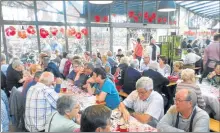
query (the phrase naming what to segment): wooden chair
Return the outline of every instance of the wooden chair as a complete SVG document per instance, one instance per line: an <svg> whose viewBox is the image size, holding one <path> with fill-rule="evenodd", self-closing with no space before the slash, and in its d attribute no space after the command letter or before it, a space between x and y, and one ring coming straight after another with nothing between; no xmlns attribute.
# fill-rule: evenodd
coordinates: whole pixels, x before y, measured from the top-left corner
<svg viewBox="0 0 220 133"><path fill-rule="evenodd" d="M128 94L122 91L121 92L120 90L119 95L126 98L128 95Z"/></svg>
<svg viewBox="0 0 220 133"><path fill-rule="evenodd" d="M214 119L210 118L210 122L209 127L210 125L210 130L216 132L220 132L220 121L218 121Z"/></svg>

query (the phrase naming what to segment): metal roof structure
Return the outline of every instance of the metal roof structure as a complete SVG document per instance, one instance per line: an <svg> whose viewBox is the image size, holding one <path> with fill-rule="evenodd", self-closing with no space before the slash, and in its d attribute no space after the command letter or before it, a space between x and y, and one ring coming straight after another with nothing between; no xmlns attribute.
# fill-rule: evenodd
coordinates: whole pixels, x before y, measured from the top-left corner
<svg viewBox="0 0 220 133"><path fill-rule="evenodd" d="M220 1L202 1L196 0L198 1L175 1L177 5L178 5L200 16L212 19L219 20L220 20ZM1 4L3 5L20 7L21 8L25 8L34 9L33 1L10 1L6 2L6 1ZM156 7L156 1L150 0L152 1L142 0L138 0L140 1L126 1L128 2L132 2L132 3L129 8L133 8L138 10L138 8L141 8L142 1L143 1L144 5L144 6L148 6L150 8L154 7L155 9ZM55 12L59 14L64 14L62 13L64 12L57 9L49 2L43 1L41 1L45 3L38 4L37 10L40 10L47 11L44 9L46 5L50 6L52 10L48 11L48 12ZM112 3L112 7L116 14L117 13L122 13L125 7L124 6L125 1L115 1ZM108 6L104 6L97 8L97 6L93 5L92 11L97 12L103 12L103 10L107 10L104 8L108 8ZM72 6L76 9L77 9L77 2L73 1L65 1Z"/></svg>
<svg viewBox="0 0 220 133"><path fill-rule="evenodd" d="M177 4L186 9L194 13L203 17L212 18L210 19L220 20L220 1L176 1Z"/></svg>

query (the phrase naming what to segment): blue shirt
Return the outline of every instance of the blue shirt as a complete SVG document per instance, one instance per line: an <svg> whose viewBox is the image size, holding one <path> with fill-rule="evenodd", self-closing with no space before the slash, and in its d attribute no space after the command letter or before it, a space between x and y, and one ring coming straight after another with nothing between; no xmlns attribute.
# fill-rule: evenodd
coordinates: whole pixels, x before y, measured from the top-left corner
<svg viewBox="0 0 220 133"><path fill-rule="evenodd" d="M118 63L112 58L114 57L108 57L108 61L111 66L112 67L117 66Z"/></svg>
<svg viewBox="0 0 220 133"><path fill-rule="evenodd" d="M9 105L7 97L4 91L2 89L1 92L1 117L2 131L4 132L8 132L9 130L9 113L8 115L9 111Z"/></svg>
<svg viewBox="0 0 220 133"><path fill-rule="evenodd" d="M6 76L7 69L9 65L8 64L5 64L1 65L1 70L4 74Z"/></svg>
<svg viewBox="0 0 220 133"><path fill-rule="evenodd" d="M105 80L103 85L101 89L99 88L99 84L95 84L94 87L95 88L96 88L95 94L98 94L102 92L102 91L106 93L107 93L105 100L106 104L106 106L113 110L113 109L117 108L120 103L120 100L119 95L114 83L108 78L105 79L107 80Z"/></svg>
<svg viewBox="0 0 220 133"><path fill-rule="evenodd" d="M78 80L75 81L74 80L76 76L76 73L73 71L71 71L69 75L66 77L69 79L74 81L74 82L75 87L76 86L81 87L85 81L86 77L86 75L85 74L81 74Z"/></svg>

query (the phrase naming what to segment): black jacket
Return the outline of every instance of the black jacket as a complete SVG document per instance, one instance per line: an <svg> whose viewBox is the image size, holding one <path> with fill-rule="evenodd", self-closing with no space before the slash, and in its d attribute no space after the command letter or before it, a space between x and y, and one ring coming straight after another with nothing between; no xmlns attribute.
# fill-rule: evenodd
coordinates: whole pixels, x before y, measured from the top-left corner
<svg viewBox="0 0 220 133"><path fill-rule="evenodd" d="M149 69L144 71L143 72L143 76L145 76L151 78L153 80L154 90L160 93L163 91L161 89L165 86L169 84L169 80L163 76L158 72L151 69Z"/></svg>

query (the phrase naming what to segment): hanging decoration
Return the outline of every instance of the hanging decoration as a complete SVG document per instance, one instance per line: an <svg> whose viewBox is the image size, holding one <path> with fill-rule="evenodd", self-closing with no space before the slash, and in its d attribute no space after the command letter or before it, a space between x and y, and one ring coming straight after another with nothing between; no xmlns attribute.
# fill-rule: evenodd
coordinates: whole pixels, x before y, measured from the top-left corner
<svg viewBox="0 0 220 133"><path fill-rule="evenodd" d="M68 34L69 36L73 36L77 33L76 32L75 28L69 28L68 30Z"/></svg>
<svg viewBox="0 0 220 133"><path fill-rule="evenodd" d="M101 19L99 15L98 15L94 16L95 23L96 22L100 22Z"/></svg>
<svg viewBox="0 0 220 133"><path fill-rule="evenodd" d="M63 35L65 33L65 29L64 28L60 28L60 31Z"/></svg>
<svg viewBox="0 0 220 133"><path fill-rule="evenodd" d="M27 33L32 34L32 35L36 33L36 32L33 26L28 26L27 31Z"/></svg>
<svg viewBox="0 0 220 133"><path fill-rule="evenodd" d="M167 18L163 18L163 22L166 23L167 22Z"/></svg>
<svg viewBox="0 0 220 133"><path fill-rule="evenodd" d="M58 29L56 27L52 27L51 26L50 31L53 36L56 36L58 32Z"/></svg>
<svg viewBox="0 0 220 133"><path fill-rule="evenodd" d="M108 16L104 16L103 18L103 22L108 22Z"/></svg>
<svg viewBox="0 0 220 133"><path fill-rule="evenodd" d="M159 23L160 23L164 20L163 19L159 17L157 21Z"/></svg>
<svg viewBox="0 0 220 133"><path fill-rule="evenodd" d="M86 37L88 34L88 30L85 28L84 27L81 31Z"/></svg>
<svg viewBox="0 0 220 133"><path fill-rule="evenodd" d="M41 28L40 31L40 35L42 38L46 38L49 34L49 32L43 28Z"/></svg>
<svg viewBox="0 0 220 133"><path fill-rule="evenodd" d="M148 17L148 19L147 19L149 23L152 23L153 22L153 18L152 17Z"/></svg>
<svg viewBox="0 0 220 133"><path fill-rule="evenodd" d="M134 22L138 22L139 20L138 16L133 16Z"/></svg>
<svg viewBox="0 0 220 133"><path fill-rule="evenodd" d="M149 16L148 12L145 12L144 15L144 19L148 20L146 19L148 19L148 14Z"/></svg>
<svg viewBox="0 0 220 133"><path fill-rule="evenodd" d="M155 19L157 14L154 12L153 12L151 16L154 20Z"/></svg>
<svg viewBox="0 0 220 133"><path fill-rule="evenodd" d="M23 39L27 38L27 34L25 30L20 30L22 31L18 31L18 36Z"/></svg>
<svg viewBox="0 0 220 133"><path fill-rule="evenodd" d="M77 39L81 39L81 33L79 32L77 32L75 36Z"/></svg>
<svg viewBox="0 0 220 133"><path fill-rule="evenodd" d="M128 14L129 18L132 18L135 14L136 13L132 10L133 11L129 11Z"/></svg>
<svg viewBox="0 0 220 133"><path fill-rule="evenodd" d="M16 30L13 26L9 26L9 27L5 29L6 35L9 36L14 36L16 34Z"/></svg>

